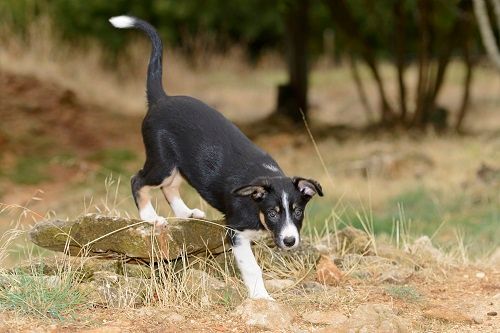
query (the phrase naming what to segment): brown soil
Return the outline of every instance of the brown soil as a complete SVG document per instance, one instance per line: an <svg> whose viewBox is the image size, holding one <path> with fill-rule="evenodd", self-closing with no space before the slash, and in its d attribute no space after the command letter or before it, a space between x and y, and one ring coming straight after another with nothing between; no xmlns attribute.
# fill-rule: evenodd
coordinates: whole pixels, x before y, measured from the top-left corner
<svg viewBox="0 0 500 333"><path fill-rule="evenodd" d="M500 325L498 315L494 316L490 313L499 310L500 272L491 269L483 270L485 277L480 279L475 276L479 268L465 267L446 271L447 278L441 282L437 280L412 278L408 283L424 294L418 302L391 297L386 291L387 286L361 282L353 279L347 279L336 288L319 296L301 297L294 295L282 294L277 297L278 302L290 305L296 314L292 325L299 331L313 331L326 325L310 325L302 319L301 314L314 310L324 311L333 310L343 312L348 317L358 305L372 303L391 305L399 317L404 318L411 326L411 331L460 332L498 332ZM167 308L155 307L131 309L116 309L92 308L79 313L75 319L64 322L51 321L28 317L9 312L0 312L0 332L177 332L252 332L257 330L248 327L232 314L233 309L222 306L213 306L203 311L195 310L188 308ZM348 302L332 302L336 295L345 292L357 295ZM435 307L439 307L447 319L437 319L426 314ZM182 315L183 319L179 321L173 319L173 312Z"/></svg>

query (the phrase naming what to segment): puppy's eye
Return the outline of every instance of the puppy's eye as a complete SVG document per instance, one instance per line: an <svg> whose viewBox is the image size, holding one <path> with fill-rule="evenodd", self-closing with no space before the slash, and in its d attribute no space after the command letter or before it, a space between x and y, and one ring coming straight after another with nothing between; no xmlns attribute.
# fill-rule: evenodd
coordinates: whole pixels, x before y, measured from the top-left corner
<svg viewBox="0 0 500 333"><path fill-rule="evenodd" d="M294 213L294 215L296 218L300 218L302 216L303 212L304 211L300 208L295 208Z"/></svg>
<svg viewBox="0 0 500 333"><path fill-rule="evenodd" d="M273 209L272 209L267 212L267 216L271 219L275 219L278 215L278 213Z"/></svg>

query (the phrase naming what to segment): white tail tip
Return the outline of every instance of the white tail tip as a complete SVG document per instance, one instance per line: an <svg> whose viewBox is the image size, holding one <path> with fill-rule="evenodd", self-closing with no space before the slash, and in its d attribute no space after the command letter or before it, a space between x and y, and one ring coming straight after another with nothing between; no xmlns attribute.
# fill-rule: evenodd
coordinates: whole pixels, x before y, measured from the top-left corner
<svg viewBox="0 0 500 333"><path fill-rule="evenodd" d="M116 16L109 19L109 21L114 27L119 28L129 28L134 26L135 20L133 17L123 15L121 16Z"/></svg>

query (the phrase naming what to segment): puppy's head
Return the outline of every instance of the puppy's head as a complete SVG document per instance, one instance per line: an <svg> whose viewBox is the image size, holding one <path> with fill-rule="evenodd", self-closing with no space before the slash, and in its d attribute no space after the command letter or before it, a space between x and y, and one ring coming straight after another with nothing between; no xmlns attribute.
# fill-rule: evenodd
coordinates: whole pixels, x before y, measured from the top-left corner
<svg viewBox="0 0 500 333"><path fill-rule="evenodd" d="M302 226L304 215L305 206L314 195L323 196L322 188L320 184L315 180L298 177L259 177L250 184L235 189L231 192L237 196L250 197L258 205L260 212L260 219L262 224L273 233L275 242L281 249L291 249L295 248L299 245L300 239L299 233Z"/></svg>

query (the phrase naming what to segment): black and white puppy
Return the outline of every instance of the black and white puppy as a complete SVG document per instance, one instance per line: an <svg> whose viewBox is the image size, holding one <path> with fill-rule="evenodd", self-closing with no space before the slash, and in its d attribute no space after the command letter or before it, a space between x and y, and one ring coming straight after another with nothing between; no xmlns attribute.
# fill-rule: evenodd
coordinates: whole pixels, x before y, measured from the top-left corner
<svg viewBox="0 0 500 333"><path fill-rule="evenodd" d="M154 223L162 224L166 222L164 218L157 215L151 203L150 188L160 188L171 207L175 216L182 218L204 218L205 214L200 209L189 209L180 197L179 186L183 177L212 206L224 214L229 228L232 249L250 298L272 299L264 287L261 270L256 261L251 249L251 241L255 231L266 230L271 232L277 245L283 249L293 249L299 245L301 228L306 204L316 194L323 195L321 185L314 180L296 177L287 177L275 161L266 153L253 144L238 128L221 114L197 99L186 96L168 96L162 86L162 43L155 29L148 22L129 16L118 16L110 19L111 24L118 28L137 28L146 33L153 42L147 76L147 91L148 111L143 121L142 132L146 153L145 166L131 179L132 191L141 219Z"/></svg>

